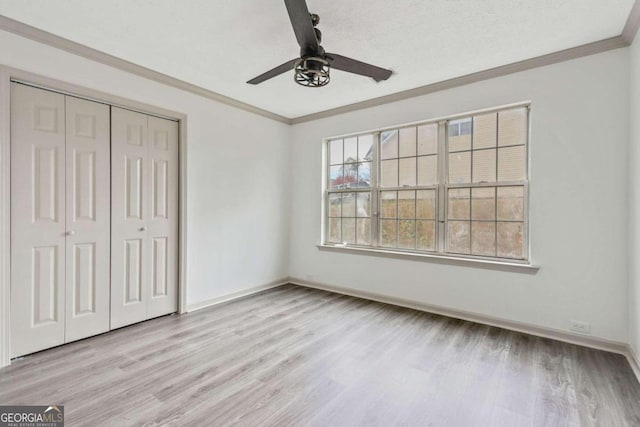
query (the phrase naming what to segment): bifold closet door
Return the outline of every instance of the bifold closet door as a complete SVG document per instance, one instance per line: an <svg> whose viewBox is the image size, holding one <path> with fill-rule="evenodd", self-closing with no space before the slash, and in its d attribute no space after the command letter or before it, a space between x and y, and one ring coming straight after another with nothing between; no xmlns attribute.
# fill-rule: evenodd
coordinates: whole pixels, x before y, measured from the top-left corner
<svg viewBox="0 0 640 427"><path fill-rule="evenodd" d="M65 177L65 96L12 82L11 87L11 348L11 357L20 356L64 343L65 325Z"/></svg>
<svg viewBox="0 0 640 427"><path fill-rule="evenodd" d="M177 210L178 124L174 122L123 109L112 107L112 273L111 296L111 329L116 328L158 316L175 312L177 308L177 241L178 233Z"/></svg>
<svg viewBox="0 0 640 427"><path fill-rule="evenodd" d="M109 216L109 110L107 106L12 82L11 90L11 356L19 356L106 331L109 325Z"/></svg>
<svg viewBox="0 0 640 427"><path fill-rule="evenodd" d="M105 332L109 330L110 303L110 113L108 105L66 96L66 227L67 231L66 244L66 314L65 343Z"/></svg>
<svg viewBox="0 0 640 427"><path fill-rule="evenodd" d="M147 236L149 243L149 298L147 302L147 317L151 318L176 312L178 297L178 143L179 139L178 122L149 116L148 121L149 149L147 163L150 175L149 179L148 218L148 226Z"/></svg>

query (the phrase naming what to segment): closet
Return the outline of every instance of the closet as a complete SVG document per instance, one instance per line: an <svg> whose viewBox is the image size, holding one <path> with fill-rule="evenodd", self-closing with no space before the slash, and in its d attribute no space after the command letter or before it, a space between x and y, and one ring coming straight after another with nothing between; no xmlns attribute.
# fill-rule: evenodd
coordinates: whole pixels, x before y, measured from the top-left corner
<svg viewBox="0 0 640 427"><path fill-rule="evenodd" d="M18 83L11 83L11 357L19 356L105 332L112 329L177 311L178 167L178 122L168 120Z"/></svg>

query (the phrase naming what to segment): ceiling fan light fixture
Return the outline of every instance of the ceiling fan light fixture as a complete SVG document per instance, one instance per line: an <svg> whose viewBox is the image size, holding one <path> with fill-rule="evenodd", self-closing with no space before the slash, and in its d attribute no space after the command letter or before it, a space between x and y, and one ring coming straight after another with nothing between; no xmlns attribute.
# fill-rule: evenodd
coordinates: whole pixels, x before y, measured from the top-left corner
<svg viewBox="0 0 640 427"><path fill-rule="evenodd" d="M325 59L320 57L310 56L301 58L296 65L295 68L294 80L300 85L307 87L321 87L327 85L330 80L330 69L329 62Z"/></svg>

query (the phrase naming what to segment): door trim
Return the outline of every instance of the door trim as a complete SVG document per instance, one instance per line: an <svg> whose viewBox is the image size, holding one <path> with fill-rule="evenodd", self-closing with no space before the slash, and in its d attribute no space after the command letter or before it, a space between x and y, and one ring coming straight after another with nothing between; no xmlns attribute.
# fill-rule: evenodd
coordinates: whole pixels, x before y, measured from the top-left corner
<svg viewBox="0 0 640 427"><path fill-rule="evenodd" d="M87 88L6 66L0 64L0 367L10 365L10 335L11 331L10 282L10 166L10 82L14 80L24 84L110 105L177 121L179 126L178 193L178 234L178 313L187 313L186 287L187 281L187 220L187 115L185 114Z"/></svg>

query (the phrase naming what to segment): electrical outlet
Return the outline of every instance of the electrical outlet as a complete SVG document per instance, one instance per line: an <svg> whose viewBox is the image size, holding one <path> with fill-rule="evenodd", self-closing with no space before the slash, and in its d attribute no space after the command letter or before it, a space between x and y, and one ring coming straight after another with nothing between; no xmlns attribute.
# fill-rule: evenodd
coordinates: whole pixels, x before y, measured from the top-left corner
<svg viewBox="0 0 640 427"><path fill-rule="evenodd" d="M583 334L590 334L591 329L591 325L589 323L575 320L570 320L570 330L576 332Z"/></svg>

